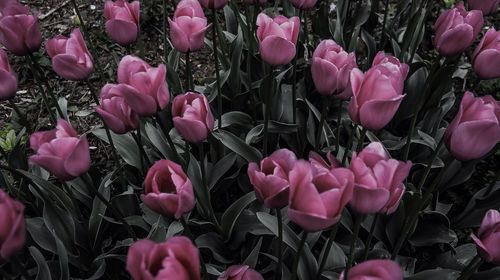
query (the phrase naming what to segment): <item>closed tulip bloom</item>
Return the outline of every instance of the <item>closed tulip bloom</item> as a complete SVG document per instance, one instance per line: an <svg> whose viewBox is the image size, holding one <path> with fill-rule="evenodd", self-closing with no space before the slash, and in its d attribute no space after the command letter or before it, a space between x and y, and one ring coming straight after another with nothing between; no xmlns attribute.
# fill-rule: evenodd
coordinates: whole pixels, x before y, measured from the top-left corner
<svg viewBox="0 0 500 280"><path fill-rule="evenodd" d="M13 199L6 193L0 189L0 260L6 261L24 246L26 238L26 228L24 216L24 205L18 201Z"/></svg>
<svg viewBox="0 0 500 280"><path fill-rule="evenodd" d="M401 268L396 262L389 260L370 260L358 264L350 269L348 273L348 278L352 280L403 280L404 276L403 272ZM342 272L339 280L345 280L345 272Z"/></svg>
<svg viewBox="0 0 500 280"><path fill-rule="evenodd" d="M182 0L177 6L172 20L168 19L170 26L170 36L174 48L183 53L197 51L201 49L204 45L204 40L205 32L208 28L207 21L202 8L197 0Z"/></svg>
<svg viewBox="0 0 500 280"><path fill-rule="evenodd" d="M500 31L496 31L494 28L490 28L482 39L479 44L476 48L474 52L472 61L474 72L482 79L494 79L500 77L500 67L498 67L500 64Z"/></svg>
<svg viewBox="0 0 500 280"><path fill-rule="evenodd" d="M118 134L124 134L130 131L137 129L139 125L139 117L126 102L123 96L124 91L133 91L136 90L127 85L123 84L116 85L112 84L106 84L101 91L100 98L100 105L96 107L96 113L100 114L109 129Z"/></svg>
<svg viewBox="0 0 500 280"><path fill-rule="evenodd" d="M29 14L29 8L20 4L15 1L9 1L0 12L0 43L6 47L11 52L16 55L23 56L34 52L38 50L42 42L42 37L40 31L39 23L37 17Z"/></svg>
<svg viewBox="0 0 500 280"><path fill-rule="evenodd" d="M155 114L166 107L170 99L170 95L166 81L166 67L163 63L156 67L152 67L138 57L127 55L120 62L117 70L119 83L128 85L136 90L128 90L123 92L123 96L128 104L135 112L141 116L151 116Z"/></svg>
<svg viewBox="0 0 500 280"><path fill-rule="evenodd" d="M470 92L466 92L462 99L458 113L447 128L444 135L444 140L451 154L458 160L464 161L481 158L494 148L496 144L500 141L500 102L495 100L492 96L476 97Z"/></svg>
<svg viewBox="0 0 500 280"><path fill-rule="evenodd" d="M500 214L497 210L491 209L486 214L483 219L479 229L476 235L472 234L471 236L476 245L479 254L486 262L491 263L496 265L500 265Z"/></svg>
<svg viewBox="0 0 500 280"><path fill-rule="evenodd" d="M355 184L353 196L349 206L358 213L363 214L374 214L376 213L389 214L395 212L405 191L404 180L408 175L413 163L409 161L405 163L391 158L380 142L372 142L358 154L354 153L349 169L353 172L355 180Z"/></svg>
<svg viewBox="0 0 500 280"><path fill-rule="evenodd" d="M352 96L352 92L350 84L350 74L353 69L357 68L355 53L347 53L337 44L332 40L322 40L315 50L313 54L311 69L312 77L316 88L319 93L323 95L333 95L338 98L343 99L347 99Z"/></svg>
<svg viewBox="0 0 500 280"><path fill-rule="evenodd" d="M306 10L304 9L309 9L313 8L317 1L318 0L291 0L292 5L296 8L299 9Z"/></svg>
<svg viewBox="0 0 500 280"><path fill-rule="evenodd" d="M281 149L274 152L269 156L265 158L260 162L260 166L253 162L250 163L247 171L250 181L254 188L256 196L267 208L280 208L284 207L288 204L289 196L289 173L292 169L297 159L294 153L287 149Z"/></svg>
<svg viewBox="0 0 500 280"><path fill-rule="evenodd" d="M0 101L8 100L14 98L17 90L18 84L17 78L10 65L7 55L4 50L0 48Z"/></svg>
<svg viewBox="0 0 500 280"><path fill-rule="evenodd" d="M69 38L61 35L49 40L46 45L48 55L52 58L52 65L54 70L57 74L65 79L74 81L87 80L93 71L93 64L92 59L79 28L76 28L71 34Z"/></svg>
<svg viewBox="0 0 500 280"><path fill-rule="evenodd" d="M160 243L156 243L150 240L140 240L131 245L128 251L127 257L126 268L134 280L172 279L185 280L200 280L200 266L198 249L194 245L189 238L182 236L170 237L167 241Z"/></svg>
<svg viewBox="0 0 500 280"><path fill-rule="evenodd" d="M260 45L260 53L263 60L269 64L275 66L288 64L295 57L296 51L296 45L300 28L300 21L298 17L287 18L283 16L276 16L275 18L271 18L263 13L259 13L256 23L258 27L256 32Z"/></svg>
<svg viewBox="0 0 500 280"><path fill-rule="evenodd" d="M207 99L205 95L192 92L188 92L182 95L178 95L174 98L172 106L172 114L174 126L184 139L192 143L199 143L203 142L214 128L214 119Z"/></svg>
<svg viewBox="0 0 500 280"><path fill-rule="evenodd" d="M30 138L30 147L37 153L30 157L30 161L40 166L49 171L62 181L68 181L84 174L90 167L90 162L89 145L86 136L79 136L72 126L66 120L59 119L55 129L47 131L33 133Z"/></svg>
<svg viewBox="0 0 500 280"><path fill-rule="evenodd" d="M353 95L348 107L349 114L352 120L366 128L372 130L380 130L389 123L397 111L403 98L404 82L408 74L409 68L407 64L400 63L398 59L392 56L386 56L383 52L379 52L375 58L372 67L365 74L357 69L353 69L351 73L350 79Z"/></svg>
<svg viewBox="0 0 500 280"><path fill-rule="evenodd" d="M354 184L354 178L352 172L345 168L338 168L331 170L322 169L317 169L307 161L299 160L290 172L290 198L288 211L288 215L291 221L298 225L308 232L314 232L326 229L339 221L343 210L352 197Z"/></svg>
<svg viewBox="0 0 500 280"><path fill-rule="evenodd" d="M228 2L230 0L199 0L199 1L203 6L204 7L208 9L220 9L224 7Z"/></svg>
<svg viewBox="0 0 500 280"><path fill-rule="evenodd" d="M470 9L473 10L481 10L483 14L484 15L488 15L494 13L498 8L500 1L500 0L468 0L467 2Z"/></svg>
<svg viewBox="0 0 500 280"><path fill-rule="evenodd" d="M140 10L140 2L138 1L129 2L124 0L117 0L115 1L109 0L105 2L104 13L106 20L105 26L106 28L106 34L117 43L123 46L129 45L137 40L139 36Z"/></svg>
<svg viewBox="0 0 500 280"><path fill-rule="evenodd" d="M192 183L182 169L182 167L176 163L169 160L159 160L151 166L147 173L144 183L144 194L141 195L141 199L149 208L158 213L168 217L174 217L178 219L183 215L191 211L195 205L195 201Z"/></svg>
<svg viewBox="0 0 500 280"><path fill-rule="evenodd" d="M248 266L246 265L234 265L227 268L227 270L217 279L220 280L264 280L264 279L261 274L256 271Z"/></svg>
<svg viewBox="0 0 500 280"><path fill-rule="evenodd" d="M466 11L463 2L458 2L454 8L444 11L437 20L434 25L435 35L434 40L434 44L440 54L446 57L454 56L461 53L471 46L477 36L480 32L484 22L482 12L478 10Z"/></svg>

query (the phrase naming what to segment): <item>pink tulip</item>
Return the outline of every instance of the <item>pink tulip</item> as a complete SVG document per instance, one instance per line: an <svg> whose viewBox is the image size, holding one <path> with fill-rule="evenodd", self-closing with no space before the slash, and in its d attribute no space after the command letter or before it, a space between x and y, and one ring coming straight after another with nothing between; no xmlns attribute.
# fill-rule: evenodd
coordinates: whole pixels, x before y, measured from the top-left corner
<svg viewBox="0 0 500 280"><path fill-rule="evenodd" d="M0 48L0 101L8 100L14 98L17 90L18 84L17 78L10 65L7 55L4 50Z"/></svg>
<svg viewBox="0 0 500 280"><path fill-rule="evenodd" d="M476 235L472 234L471 236L476 245L479 254L486 262L491 263L496 265L500 265L500 213L496 210L490 209L486 214L483 219L479 229Z"/></svg>
<svg viewBox="0 0 500 280"><path fill-rule="evenodd" d="M199 0L199 1L205 8L210 9L215 9L217 10L222 8L227 4L229 0Z"/></svg>
<svg viewBox="0 0 500 280"><path fill-rule="evenodd" d="M291 221L302 227L305 231L314 232L323 230L337 223L340 219L343 210L346 205L352 198L354 183L354 177L350 170L343 168L337 168L330 171L322 168L317 169L310 163L306 161L298 160L289 175L290 185L290 198L289 202L288 215Z"/></svg>
<svg viewBox="0 0 500 280"><path fill-rule="evenodd" d="M34 52L38 50L42 42L42 38L37 17L29 14L29 8L20 4L15 1L8 1L0 11L0 43L6 47L11 52L16 55L23 56Z"/></svg>
<svg viewBox="0 0 500 280"><path fill-rule="evenodd" d="M246 265L232 265L217 279L220 280L264 280L264 279L261 274L256 271L248 266Z"/></svg>
<svg viewBox="0 0 500 280"><path fill-rule="evenodd" d="M26 238L26 227L24 217L24 205L18 201L13 199L6 193L0 189L0 260L6 261L24 246Z"/></svg>
<svg viewBox="0 0 500 280"><path fill-rule="evenodd" d="M498 67L500 64L500 31L496 31L494 28L490 28L482 39L479 44L474 51L472 60L473 68L476 74L482 79L494 79L500 77L500 67Z"/></svg>
<svg viewBox="0 0 500 280"><path fill-rule="evenodd" d="M123 96L128 105L140 116L151 116L155 114L166 107L170 99L170 95L166 81L166 66L162 64L155 68L151 66L139 58L131 55L126 55L120 62L118 68L118 82L131 86L128 90L123 91Z"/></svg>
<svg viewBox="0 0 500 280"><path fill-rule="evenodd" d="M477 36L481 30L484 22L482 12L478 10L466 11L463 2L458 2L454 8L444 11L439 17L435 23L434 26L435 33L434 44L440 54L446 57L449 57L457 55L461 53L471 46Z"/></svg>
<svg viewBox="0 0 500 280"><path fill-rule="evenodd" d="M350 79L353 95L348 107L350 117L355 122L370 130L379 130L386 126L394 116L403 98L404 82L407 76L410 67L406 64L400 63L398 59L392 56L386 56L383 52L379 52L375 58L372 67L364 75L359 69L353 69L351 73Z"/></svg>
<svg viewBox="0 0 500 280"><path fill-rule="evenodd" d="M347 99L352 96L352 92L350 82L350 74L353 68L357 68L355 53L347 53L337 44L332 40L322 40L315 50L313 54L311 69L312 77L317 90L320 94L327 95L334 95L338 98L343 99Z"/></svg>
<svg viewBox="0 0 500 280"><path fill-rule="evenodd" d="M370 260L361 263L351 268L348 273L348 278L351 280L403 280L404 275L402 270L400 266L396 263L390 260ZM342 272L339 280L345 280L345 272Z"/></svg>
<svg viewBox="0 0 500 280"><path fill-rule="evenodd" d="M274 152L269 156L263 159L260 163L260 167L254 162L250 163L247 171L250 181L254 188L256 196L267 208L280 208L284 207L288 204L289 196L289 180L288 176L294 165L297 160L296 156L292 151L285 149L281 149Z"/></svg>
<svg viewBox="0 0 500 280"><path fill-rule="evenodd" d="M66 120L59 119L55 129L47 131L33 133L30 138L30 147L37 153L30 157L30 161L40 166L54 174L58 178L63 181L67 181L75 178L87 172L90 167L90 162L89 145L86 136L79 136L72 126Z"/></svg>
<svg viewBox="0 0 500 280"><path fill-rule="evenodd" d="M358 154L354 153L349 169L354 173L355 183L353 197L350 203L350 207L357 212L363 214L373 214L377 213L390 214L396 210L405 191L405 187L403 182L408 175L413 163L409 161L405 163L391 158L384 148L382 144L378 142L372 142Z"/></svg>
<svg viewBox="0 0 500 280"><path fill-rule="evenodd" d="M269 64L274 66L287 64L295 57L296 51L296 45L300 28L300 21L298 17L287 18L283 16L277 16L273 19L263 13L260 13L257 18L257 37L260 43L260 51L262 59Z"/></svg>
<svg viewBox="0 0 500 280"><path fill-rule="evenodd" d="M92 57L89 52L79 28L76 28L71 34L69 38L61 35L49 40L46 45L48 55L52 58L52 65L54 70L57 74L65 79L74 81L87 80L93 71L93 66Z"/></svg>
<svg viewBox="0 0 500 280"><path fill-rule="evenodd" d="M199 254L198 250L188 238L183 236L170 237L167 241L160 243L156 243L150 240L140 240L131 245L128 251L126 268L134 280L172 279L185 280L200 280L200 269Z"/></svg>
<svg viewBox="0 0 500 280"><path fill-rule="evenodd" d="M446 144L449 150L454 157L459 160L464 161L481 158L494 148L496 144L500 141L500 102L496 101L492 96L476 97L470 92L466 92L463 97L457 114L445 131L444 138Z"/></svg>
<svg viewBox="0 0 500 280"><path fill-rule="evenodd" d="M188 92L182 95L178 95L174 98L172 106L172 113L174 126L178 132L182 135L183 138L192 143L199 143L203 142L214 128L214 119L207 98L202 94L192 92Z"/></svg>
<svg viewBox="0 0 500 280"><path fill-rule="evenodd" d="M170 36L174 48L183 53L197 51L201 49L204 45L204 40L205 32L208 28L207 21L202 8L197 0L182 0L177 6L172 20L168 19L170 26Z"/></svg>
<svg viewBox="0 0 500 280"><path fill-rule="evenodd" d="M295 8L304 10L313 8L317 1L318 0L291 0L292 5L295 7Z"/></svg>
<svg viewBox="0 0 500 280"><path fill-rule="evenodd" d="M335 168L341 167L341 163L336 159L332 152L328 152L327 154L327 158L329 162L327 162L317 153L313 151L310 151L309 156L309 162L317 169L322 169L331 170Z"/></svg>
<svg viewBox="0 0 500 280"><path fill-rule="evenodd" d="M135 90L124 84L115 85L113 84L106 84L101 91L100 98L100 106L95 107L96 113L100 114L109 129L118 134L124 134L130 131L137 129L139 125L139 117L126 102L123 96L123 92L129 90Z"/></svg>
<svg viewBox="0 0 500 280"><path fill-rule="evenodd" d="M500 1L500 0L468 0L467 2L470 9L473 10L481 10L483 14L484 15L488 15L496 12L498 8Z"/></svg>
<svg viewBox="0 0 500 280"><path fill-rule="evenodd" d="M106 0L104 10L104 15L106 19L106 31L109 37L110 37L117 43L123 46L129 45L137 40L139 36L140 26L139 28L140 18L140 2L138 1L129 2L124 0L117 0L114 2L111 0Z"/></svg>
<svg viewBox="0 0 500 280"><path fill-rule="evenodd" d="M151 166L147 173L144 183L144 193L141 198L145 205L156 212L168 217L174 217L178 219L183 215L191 211L195 205L195 201L192 183L184 172L181 166L169 160L159 160Z"/></svg>

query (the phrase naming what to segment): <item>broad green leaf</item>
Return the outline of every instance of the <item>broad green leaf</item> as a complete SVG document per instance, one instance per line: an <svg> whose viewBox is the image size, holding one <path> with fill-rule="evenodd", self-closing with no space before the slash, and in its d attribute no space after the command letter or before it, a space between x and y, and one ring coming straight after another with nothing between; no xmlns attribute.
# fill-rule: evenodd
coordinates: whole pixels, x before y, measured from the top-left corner
<svg viewBox="0 0 500 280"><path fill-rule="evenodd" d="M241 156L250 162L259 162L262 157L262 155L259 150L247 144L241 139L230 132L222 130L220 130L213 132L213 136L219 140L228 148Z"/></svg>
<svg viewBox="0 0 500 280"><path fill-rule="evenodd" d="M228 239L230 238L233 229L239 216L244 209L251 203L256 199L254 192L251 192L241 197L230 206L224 213L221 220L221 226L223 231Z"/></svg>

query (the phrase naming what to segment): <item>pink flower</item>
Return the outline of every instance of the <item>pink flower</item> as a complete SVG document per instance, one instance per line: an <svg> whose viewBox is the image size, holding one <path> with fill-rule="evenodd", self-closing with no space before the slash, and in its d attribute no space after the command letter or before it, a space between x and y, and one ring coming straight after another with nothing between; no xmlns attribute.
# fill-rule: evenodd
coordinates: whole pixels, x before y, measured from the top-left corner
<svg viewBox="0 0 500 280"><path fill-rule="evenodd" d="M354 179L352 172L344 168L337 168L330 171L323 168L317 169L307 161L299 160L289 174L290 186L290 198L289 202L288 215L291 221L302 227L305 231L314 232L323 230L333 225L339 221L343 210L345 206L351 199L353 193Z"/></svg>
<svg viewBox="0 0 500 280"><path fill-rule="evenodd" d="M170 26L170 35L173 46L179 51L183 53L197 51L201 49L204 45L204 41L205 31L208 29L207 20L203 12L202 8L197 0L182 0L177 6L172 20L168 19Z"/></svg>
<svg viewBox="0 0 500 280"><path fill-rule="evenodd" d="M409 161L405 163L394 159L390 159L390 155L386 152L382 144L378 142L372 142L359 153L358 155L354 154L349 168L353 172L355 180L355 184L353 197L350 203L350 207L357 212L363 214L373 214L377 213L390 214L396 210L405 191L405 187L403 182L408 175L413 163Z"/></svg>
<svg viewBox="0 0 500 280"><path fill-rule="evenodd" d="M311 72L314 83L319 93L325 95L334 95L341 99L347 99L352 96L352 92L350 82L350 72L357 67L355 54L346 52L337 44L332 40L322 40L313 53Z"/></svg>
<svg viewBox="0 0 500 280"><path fill-rule="evenodd" d="M128 105L140 116L151 116L155 114L166 107L170 99L170 95L166 81L166 66L162 64L155 68L151 66L139 58L131 55L126 55L120 62L118 68L118 82L131 86L128 90L123 91L123 96Z"/></svg>
<svg viewBox="0 0 500 280"><path fill-rule="evenodd" d="M317 1L318 0L292 0L291 2L294 7L298 9L304 9L302 10L309 9L313 8Z"/></svg>
<svg viewBox="0 0 500 280"><path fill-rule="evenodd" d="M199 254L198 250L187 237L179 236L169 238L166 242L156 243L150 240L140 240L131 245L128 251L126 268L134 280L172 279L185 280L200 280L200 269Z"/></svg>
<svg viewBox="0 0 500 280"><path fill-rule="evenodd" d="M128 45L136 41L139 36L140 10L140 2L138 1L129 2L124 0L117 0L114 2L111 0L106 0L104 10L104 15L106 19L106 31L109 37L111 37L114 41L123 46Z"/></svg>
<svg viewBox="0 0 500 280"><path fill-rule="evenodd" d="M277 16L273 19L263 13L260 13L257 18L257 37L260 43L260 51L262 59L269 64L276 66L288 64L295 56L296 52L296 45L300 28L300 21L298 17L287 18L283 16Z"/></svg>
<svg viewBox="0 0 500 280"><path fill-rule="evenodd" d="M182 95L178 95L173 99L172 110L173 122L176 129L182 136L183 138L192 143L199 143L203 142L214 128L214 119L207 98L202 94L192 92L188 92Z"/></svg>
<svg viewBox="0 0 500 280"><path fill-rule="evenodd" d="M329 162L327 162L317 153L313 151L310 151L309 156L309 162L317 169L321 169L332 170L335 168L341 167L341 163L336 159L332 152L328 152L326 156Z"/></svg>
<svg viewBox="0 0 500 280"><path fill-rule="evenodd" d="M390 260L370 260L361 263L351 268L348 273L348 278L352 280L403 280L404 275L402 270L400 266L396 263ZM340 280L344 280L345 274L345 270L340 276Z"/></svg>
<svg viewBox="0 0 500 280"><path fill-rule="evenodd" d="M486 214L483 219L479 229L477 235L471 234L472 239L476 244L479 255L487 262L497 265L500 265L500 213L496 210L490 209Z"/></svg>
<svg viewBox="0 0 500 280"><path fill-rule="evenodd" d="M479 44L474 51L473 56L472 62L474 71L481 79L492 79L500 77L500 67L497 66L500 65L500 31L496 31L494 28L490 28L482 39Z"/></svg>
<svg viewBox="0 0 500 280"><path fill-rule="evenodd" d="M199 0L199 1L205 8L210 9L215 9L217 10L222 8L227 4L229 0Z"/></svg>
<svg viewBox="0 0 500 280"><path fill-rule="evenodd" d="M33 133L30 138L30 147L37 153L30 157L30 161L40 166L49 171L62 181L67 181L75 178L87 172L90 167L90 158L88 142L86 136L78 136L76 132L66 120L59 119L55 129L47 131Z"/></svg>
<svg viewBox="0 0 500 280"><path fill-rule="evenodd" d="M14 98L17 90L18 84L17 78L10 65L7 55L4 50L0 48L0 101L8 100Z"/></svg>
<svg viewBox="0 0 500 280"><path fill-rule="evenodd" d="M256 196L267 208L282 208L288 204L289 196L289 180L288 176L294 165L297 160L296 156L292 151L285 149L281 149L274 152L269 156L263 159L260 163L260 167L254 162L250 163L247 171L250 181L254 187Z"/></svg>
<svg viewBox="0 0 500 280"><path fill-rule="evenodd" d="M109 129L118 134L123 134L138 128L139 122L139 117L126 102L123 96L123 92L128 91L134 91L134 89L127 85L123 84L116 85L112 84L106 84L101 91L100 96L100 106L95 107L96 113L100 114Z"/></svg>
<svg viewBox="0 0 500 280"><path fill-rule="evenodd" d="M484 22L482 12L478 10L466 11L463 2L458 2L454 8L444 11L439 17L435 23L434 26L435 33L434 44L440 54L446 57L454 56L459 54L466 50L472 44L479 33L480 32Z"/></svg>
<svg viewBox="0 0 500 280"><path fill-rule="evenodd" d="M407 76L410 67L406 64L400 63L398 59L392 56L386 56L383 52L379 52L375 58L372 67L364 75L359 69L353 69L351 73L350 79L353 95L348 107L350 117L355 122L370 130L379 130L386 126L394 116L403 98L404 82Z"/></svg>
<svg viewBox="0 0 500 280"><path fill-rule="evenodd" d="M494 13L498 8L500 1L498 0L468 0L467 2L471 10L481 10L483 14L484 15L488 15Z"/></svg>
<svg viewBox="0 0 500 280"><path fill-rule="evenodd" d="M457 114L446 130L444 135L444 139L447 146L452 155L459 160L464 161L481 158L494 148L496 144L500 141L500 102L496 101L492 96L476 97L470 92L465 92L461 102L459 110Z"/></svg>
<svg viewBox="0 0 500 280"><path fill-rule="evenodd" d="M26 238L26 227L24 217L24 205L18 201L13 199L6 193L0 189L0 260L7 260L24 246Z"/></svg>
<svg viewBox="0 0 500 280"><path fill-rule="evenodd" d="M232 265L217 279L220 280L264 280L264 279L261 274L258 273L258 272L246 265Z"/></svg>
<svg viewBox="0 0 500 280"><path fill-rule="evenodd" d="M169 160L159 160L150 167L146 176L144 183L144 193L141 198L145 205L156 212L168 217L174 217L178 219L183 215L191 211L195 205L195 201L192 183L184 172L181 166Z"/></svg>
<svg viewBox="0 0 500 280"><path fill-rule="evenodd" d="M57 74L65 79L76 81L85 80L90 76L93 71L93 65L92 58L87 48L81 32L79 28L76 28L71 34L69 38L61 35L49 40L46 45L48 55L52 58L52 65L54 70Z"/></svg>

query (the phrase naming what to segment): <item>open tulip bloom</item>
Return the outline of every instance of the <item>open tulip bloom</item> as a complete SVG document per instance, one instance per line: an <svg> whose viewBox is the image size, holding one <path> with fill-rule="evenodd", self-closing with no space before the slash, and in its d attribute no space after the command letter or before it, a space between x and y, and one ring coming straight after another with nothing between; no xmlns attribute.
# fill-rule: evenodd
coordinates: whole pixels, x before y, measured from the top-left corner
<svg viewBox="0 0 500 280"><path fill-rule="evenodd" d="M182 0L177 6L174 14L173 19L168 19L170 27L170 35L172 43L177 50L184 53L196 51L200 50L204 45L204 39L206 30L211 26L207 25L207 21L202 8L197 0Z"/></svg>
<svg viewBox="0 0 500 280"><path fill-rule="evenodd" d="M104 15L106 19L106 32L114 41L121 45L128 45L136 41L139 37L140 7L140 2L138 1L129 2L125 0L115 0L117 1L107 0L104 7Z"/></svg>

